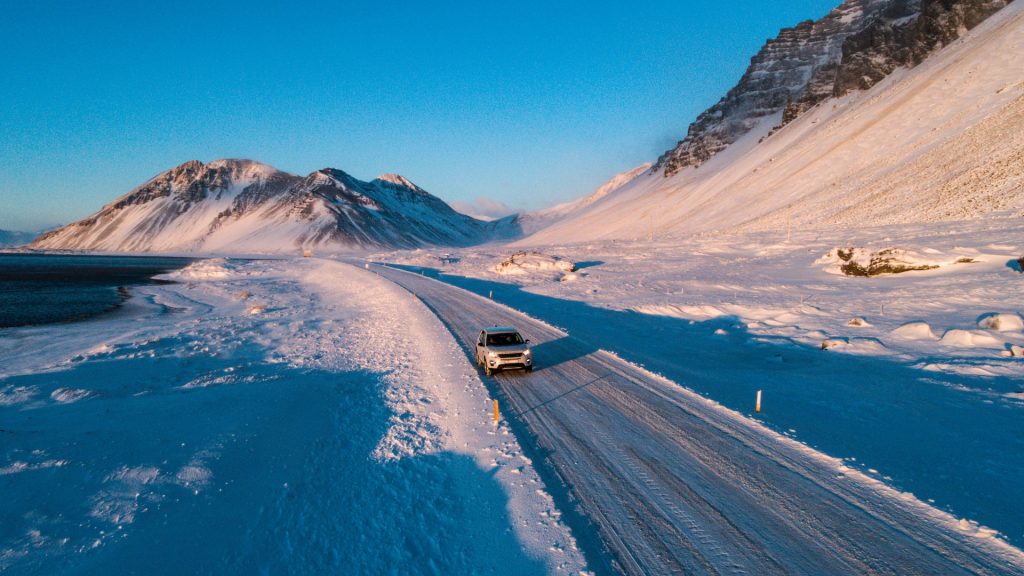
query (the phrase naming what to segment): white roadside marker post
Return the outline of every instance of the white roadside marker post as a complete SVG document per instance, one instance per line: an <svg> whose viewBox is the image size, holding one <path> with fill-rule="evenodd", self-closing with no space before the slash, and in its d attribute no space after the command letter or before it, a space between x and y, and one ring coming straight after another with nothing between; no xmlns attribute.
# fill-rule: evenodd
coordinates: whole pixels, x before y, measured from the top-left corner
<svg viewBox="0 0 1024 576"><path fill-rule="evenodd" d="M493 290L490 290L489 293L489 299L492 299L493 301Z"/></svg>
<svg viewBox="0 0 1024 576"><path fill-rule="evenodd" d="M758 414L761 410L762 392L762 390L758 390L756 396L756 403L755 410Z"/></svg>
<svg viewBox="0 0 1024 576"><path fill-rule="evenodd" d="M792 203L787 208L787 243L791 243L791 231L792 209Z"/></svg>

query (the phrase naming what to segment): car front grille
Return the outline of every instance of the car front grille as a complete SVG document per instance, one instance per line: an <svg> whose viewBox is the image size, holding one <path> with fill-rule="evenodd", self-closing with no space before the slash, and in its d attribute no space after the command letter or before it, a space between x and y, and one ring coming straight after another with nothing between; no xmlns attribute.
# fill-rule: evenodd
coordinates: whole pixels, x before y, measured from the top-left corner
<svg viewBox="0 0 1024 576"><path fill-rule="evenodd" d="M497 355L500 357L498 358L506 359L520 358L523 355L520 353L501 353Z"/></svg>

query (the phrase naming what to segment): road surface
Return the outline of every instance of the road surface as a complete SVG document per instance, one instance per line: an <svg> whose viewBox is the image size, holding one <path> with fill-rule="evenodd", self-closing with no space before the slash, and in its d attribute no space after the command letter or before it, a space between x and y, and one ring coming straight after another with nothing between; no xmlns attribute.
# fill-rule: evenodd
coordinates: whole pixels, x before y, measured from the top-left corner
<svg viewBox="0 0 1024 576"><path fill-rule="evenodd" d="M564 483L606 551L607 570L631 574L943 574L1024 574L1024 552L967 524L959 525L954 518L768 429L754 421L587 344L584 334L569 336L551 326L469 292L420 275L378 265L369 266L377 273L411 291L438 315L469 354L481 326L514 324L534 345L535 372L500 373L490 381L505 401L507 414L531 435L524 443L533 442L546 456L545 463Z"/></svg>

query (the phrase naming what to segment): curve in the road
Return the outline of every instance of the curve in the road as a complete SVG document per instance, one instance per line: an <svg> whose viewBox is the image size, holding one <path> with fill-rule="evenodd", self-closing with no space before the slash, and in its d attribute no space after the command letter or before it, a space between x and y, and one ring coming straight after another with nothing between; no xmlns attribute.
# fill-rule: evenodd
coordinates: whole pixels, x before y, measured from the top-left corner
<svg viewBox="0 0 1024 576"><path fill-rule="evenodd" d="M959 530L951 516L890 488L730 410L541 322L487 299L430 278L375 264L375 272L411 291L435 312L469 353L479 328L490 324L515 325L534 342L535 371L530 376L520 372L497 375L494 380L518 420L547 455L546 462L567 485L624 574L1024 574L1024 553L1002 541Z"/></svg>

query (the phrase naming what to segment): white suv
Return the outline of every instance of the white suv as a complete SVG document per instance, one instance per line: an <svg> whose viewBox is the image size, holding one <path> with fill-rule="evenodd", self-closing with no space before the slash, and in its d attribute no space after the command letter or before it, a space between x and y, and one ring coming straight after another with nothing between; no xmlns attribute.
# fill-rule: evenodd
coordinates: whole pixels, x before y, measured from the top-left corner
<svg viewBox="0 0 1024 576"><path fill-rule="evenodd" d="M479 334L476 346L476 358L478 366L482 367L488 376L499 370L510 368L520 368L532 373L533 367L532 353L528 345L529 341L524 339L514 327L495 327L484 328Z"/></svg>

